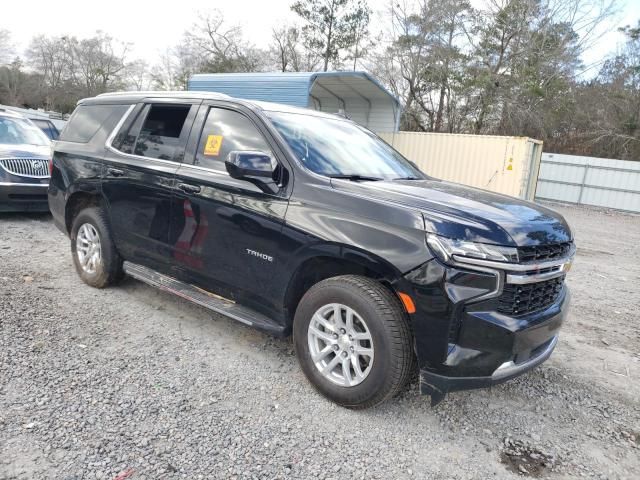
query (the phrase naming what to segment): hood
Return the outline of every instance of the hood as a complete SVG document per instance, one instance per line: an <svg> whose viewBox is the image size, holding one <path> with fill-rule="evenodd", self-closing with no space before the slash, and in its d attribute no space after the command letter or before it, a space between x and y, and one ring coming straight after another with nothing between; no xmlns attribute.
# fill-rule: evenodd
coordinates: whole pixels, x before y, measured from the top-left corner
<svg viewBox="0 0 640 480"><path fill-rule="evenodd" d="M48 159L50 156L50 146L42 146L26 144L4 144L0 143L0 159L7 158L43 158Z"/></svg>
<svg viewBox="0 0 640 480"><path fill-rule="evenodd" d="M417 209L423 214L426 231L452 238L510 246L522 246L566 242L572 239L570 228L562 216L552 210L531 202L508 196L434 179L410 180L355 182L345 180L332 180L332 186L336 189L358 195L404 205L409 208Z"/></svg>

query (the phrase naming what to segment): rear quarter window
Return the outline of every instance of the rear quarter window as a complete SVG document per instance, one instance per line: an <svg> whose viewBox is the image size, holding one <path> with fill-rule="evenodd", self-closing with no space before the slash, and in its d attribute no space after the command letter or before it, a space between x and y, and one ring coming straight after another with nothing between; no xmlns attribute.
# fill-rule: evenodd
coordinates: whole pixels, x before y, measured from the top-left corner
<svg viewBox="0 0 640 480"><path fill-rule="evenodd" d="M113 124L124 114L129 105L79 105L75 110L66 126L60 135L60 140L65 141L79 143L88 143L94 136L102 126L113 128Z"/></svg>

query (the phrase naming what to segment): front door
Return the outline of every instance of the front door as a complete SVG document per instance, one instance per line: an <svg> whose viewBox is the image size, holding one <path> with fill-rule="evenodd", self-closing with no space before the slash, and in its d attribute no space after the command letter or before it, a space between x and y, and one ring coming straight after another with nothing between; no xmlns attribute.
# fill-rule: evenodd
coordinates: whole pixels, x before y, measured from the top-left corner
<svg viewBox="0 0 640 480"><path fill-rule="evenodd" d="M102 178L102 191L108 203L111 224L117 248L125 259L165 272L171 256L171 249L168 244L168 236L172 195L175 184L175 173L183 159L185 147L198 106L190 102L156 101L137 105L130 113L111 143L107 145Z"/></svg>
<svg viewBox="0 0 640 480"><path fill-rule="evenodd" d="M258 151L267 153L280 162L281 157L260 120L249 111L212 103L201 106L189 143L194 150L176 172L176 192L172 209L170 241L174 248L174 259L183 271L180 276L208 290L259 308L272 301L267 292L277 266L284 260L276 255L288 202L288 191L284 186L275 193L265 192L252 183L232 178L227 172L224 162L230 151ZM285 168L285 163L279 163L279 168Z"/></svg>

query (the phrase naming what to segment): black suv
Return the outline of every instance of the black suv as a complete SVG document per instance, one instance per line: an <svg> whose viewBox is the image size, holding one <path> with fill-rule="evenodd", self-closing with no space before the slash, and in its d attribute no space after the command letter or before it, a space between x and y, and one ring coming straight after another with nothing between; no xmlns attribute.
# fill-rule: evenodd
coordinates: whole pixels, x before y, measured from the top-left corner
<svg viewBox="0 0 640 480"><path fill-rule="evenodd" d="M574 254L572 235L563 217L546 208L521 200L430 178L371 132L346 119L318 112L200 92L132 92L102 95L81 101L54 148L49 204L56 225L69 236L75 269L87 284L99 288L114 284L126 274L252 326L282 337L292 333L297 357L306 376L321 393L345 407L362 408L376 405L400 391L418 364L421 390L437 403L450 391L488 386L510 379L545 361L554 349L569 302L564 279Z"/></svg>

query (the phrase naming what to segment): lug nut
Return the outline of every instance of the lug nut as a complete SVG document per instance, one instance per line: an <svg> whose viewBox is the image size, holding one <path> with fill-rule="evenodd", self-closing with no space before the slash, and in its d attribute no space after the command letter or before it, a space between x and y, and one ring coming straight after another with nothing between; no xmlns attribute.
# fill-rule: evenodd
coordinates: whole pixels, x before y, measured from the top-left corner
<svg viewBox="0 0 640 480"><path fill-rule="evenodd" d="M337 339L338 338L338 334L336 333L334 333L333 336L334 339Z"/></svg>
<svg viewBox="0 0 640 480"><path fill-rule="evenodd" d="M341 334L345 334L346 332L347 331L343 328L341 328L340 331Z"/></svg>
<svg viewBox="0 0 640 480"><path fill-rule="evenodd" d="M333 346L333 350L336 351L340 348L339 347L337 344Z"/></svg>
<svg viewBox="0 0 640 480"><path fill-rule="evenodd" d="M351 353L352 352L354 352L354 348L352 345L350 348Z"/></svg>
<svg viewBox="0 0 640 480"><path fill-rule="evenodd" d="M345 350L342 354L342 356L346 358L348 355L348 354Z"/></svg>

